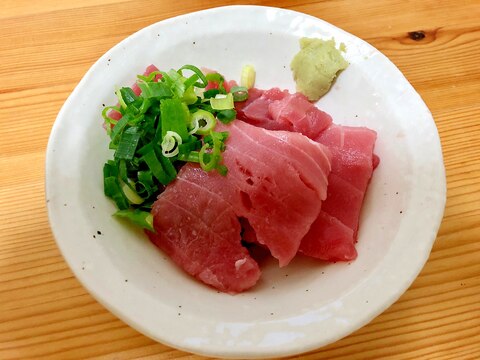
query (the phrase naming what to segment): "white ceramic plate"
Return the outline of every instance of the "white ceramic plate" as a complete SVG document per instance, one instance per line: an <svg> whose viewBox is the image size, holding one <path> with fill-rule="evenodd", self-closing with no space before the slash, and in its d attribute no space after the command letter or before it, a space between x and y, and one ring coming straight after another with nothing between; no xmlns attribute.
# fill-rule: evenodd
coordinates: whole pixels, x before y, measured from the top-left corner
<svg viewBox="0 0 480 360"><path fill-rule="evenodd" d="M54 235L67 262L77 277L93 296L113 313L140 332L163 343L192 352L221 357L261 358L294 354L314 349L338 340L364 325L391 305L411 284L427 260L443 214L446 192L444 168L438 133L429 110L399 70L383 55L367 43L319 19L300 13L274 8L247 6L234 6L207 10L162 21L133 34L110 50L92 66L63 106L54 125L47 150L46 187L49 216ZM257 71L257 86L263 88L276 86L295 90L288 64L298 49L298 39L303 36L327 38L333 37L347 46L346 56L351 65L343 72L331 91L317 105L333 116L335 122L370 127L378 132L377 152L382 160L373 177L362 213L358 247L359 258L350 264L327 264L301 258L281 270L272 262L264 266L262 279L253 290L235 296L219 293L187 276L150 243L141 232L113 218L114 206L102 193L102 165L111 155L100 114L104 104L115 104L114 87L129 85L151 62L163 69L177 68L187 63L216 69L231 79L238 79L243 64L252 63Z"/></svg>

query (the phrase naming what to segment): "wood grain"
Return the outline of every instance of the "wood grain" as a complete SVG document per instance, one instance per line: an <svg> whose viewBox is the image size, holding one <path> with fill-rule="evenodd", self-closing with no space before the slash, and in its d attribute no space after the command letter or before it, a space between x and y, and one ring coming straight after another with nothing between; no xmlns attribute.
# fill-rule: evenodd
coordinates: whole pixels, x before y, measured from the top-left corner
<svg viewBox="0 0 480 360"><path fill-rule="evenodd" d="M86 0L73 1L49 0L33 1L3 0L0 14L0 175L0 359L52 358L143 359L203 358L173 349L148 339L113 316L92 298L73 276L57 249L49 228L44 199L44 161L49 132L60 107L83 75L98 57L126 36L156 21L188 12L228 4L221 0L180 2L168 1ZM395 304L365 327L336 343L296 358L313 359L480 359L480 69L480 3L476 1L277 1L231 1L227 2L276 6L301 11L326 20L366 40L383 52L398 66L421 95L433 113L441 138L448 182L448 200L443 221L429 261L413 285ZM426 36L420 41L412 40L407 33L422 30Z"/></svg>

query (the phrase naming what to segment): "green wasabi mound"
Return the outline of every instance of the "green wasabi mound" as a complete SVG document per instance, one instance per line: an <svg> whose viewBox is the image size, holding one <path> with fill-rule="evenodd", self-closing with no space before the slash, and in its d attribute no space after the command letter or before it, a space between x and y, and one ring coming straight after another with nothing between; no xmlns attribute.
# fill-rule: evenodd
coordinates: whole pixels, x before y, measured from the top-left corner
<svg viewBox="0 0 480 360"><path fill-rule="evenodd" d="M297 91L307 96L310 101L316 101L329 91L332 84L338 73L346 68L349 65L340 52L345 50L345 45L342 43L339 51L336 47L335 39L325 40L313 38L300 38L300 44L301 50L296 54L291 63L291 68L296 85Z"/></svg>

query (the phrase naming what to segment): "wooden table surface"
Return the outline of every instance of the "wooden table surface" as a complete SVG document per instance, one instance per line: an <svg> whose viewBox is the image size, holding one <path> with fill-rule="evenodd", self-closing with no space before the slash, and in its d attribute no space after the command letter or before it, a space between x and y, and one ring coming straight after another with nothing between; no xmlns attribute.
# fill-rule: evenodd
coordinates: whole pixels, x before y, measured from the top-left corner
<svg viewBox="0 0 480 360"><path fill-rule="evenodd" d="M57 113L65 100L87 70L103 53L125 37L149 24L184 13L227 4L219 0L172 1L84 0L3 0L0 6L0 229L0 359L53 358L57 359L82 358L124 359L139 358L166 359L178 358L201 359L152 341L113 316L91 297L75 278L60 254L49 227L44 199L44 165L47 140ZM303 356L312 359L480 359L480 1L273 1L243 1L247 3L289 8L319 17L367 41L384 53L397 65L421 95L433 113L441 138L448 182L448 197L444 218L429 261L410 289L389 309L366 326L338 342Z"/></svg>

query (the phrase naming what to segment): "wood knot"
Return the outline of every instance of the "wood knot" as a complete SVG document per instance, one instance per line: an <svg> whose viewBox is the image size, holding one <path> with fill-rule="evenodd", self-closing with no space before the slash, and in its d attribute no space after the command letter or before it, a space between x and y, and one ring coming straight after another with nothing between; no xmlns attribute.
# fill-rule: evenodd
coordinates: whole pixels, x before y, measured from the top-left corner
<svg viewBox="0 0 480 360"><path fill-rule="evenodd" d="M439 30L439 28L435 29L419 30L409 32L402 34L399 38L393 38L402 44L409 45L415 44L418 45L426 45L431 43L435 41L437 37L437 33Z"/></svg>
<svg viewBox="0 0 480 360"><path fill-rule="evenodd" d="M409 32L408 33L409 38L415 41L419 41L423 40L426 36L425 32L420 30L421 31L417 31Z"/></svg>

